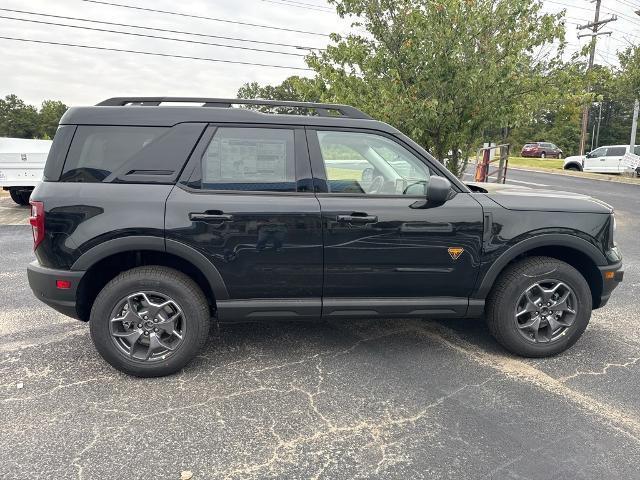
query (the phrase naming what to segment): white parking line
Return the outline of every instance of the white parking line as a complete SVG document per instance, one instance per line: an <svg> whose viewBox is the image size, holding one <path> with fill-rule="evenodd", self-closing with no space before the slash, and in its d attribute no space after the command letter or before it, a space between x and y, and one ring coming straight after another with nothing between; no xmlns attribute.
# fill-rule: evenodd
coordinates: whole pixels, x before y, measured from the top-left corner
<svg viewBox="0 0 640 480"><path fill-rule="evenodd" d="M549 187L549 185L532 182L522 181L510 179L507 179L507 183L515 183L529 185L544 187ZM469 173L465 173L464 175L465 177L470 176L468 177L473 177L473 174Z"/></svg>
<svg viewBox="0 0 640 480"><path fill-rule="evenodd" d="M544 187L549 187L549 185L532 182L522 181L510 179L507 179L507 183L515 183L529 185Z"/></svg>

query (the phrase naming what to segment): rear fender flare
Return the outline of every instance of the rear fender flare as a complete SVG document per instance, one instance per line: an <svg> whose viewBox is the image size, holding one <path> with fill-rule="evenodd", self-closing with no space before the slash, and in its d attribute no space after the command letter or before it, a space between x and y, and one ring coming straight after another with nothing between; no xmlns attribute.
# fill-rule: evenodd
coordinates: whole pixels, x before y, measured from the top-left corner
<svg viewBox="0 0 640 480"><path fill-rule="evenodd" d="M226 286L218 269L201 253L189 246L176 241L152 236L129 236L112 239L95 246L80 256L71 267L71 271L86 271L98 262L112 255L129 251L140 251L144 250L166 252L181 258L190 263L200 270L208 282L216 300L228 300L229 296Z"/></svg>

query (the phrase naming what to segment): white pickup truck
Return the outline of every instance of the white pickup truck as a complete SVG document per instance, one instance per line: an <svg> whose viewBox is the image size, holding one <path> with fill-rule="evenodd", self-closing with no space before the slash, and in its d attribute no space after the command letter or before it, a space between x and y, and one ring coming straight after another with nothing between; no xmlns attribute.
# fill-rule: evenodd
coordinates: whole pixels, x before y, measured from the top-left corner
<svg viewBox="0 0 640 480"><path fill-rule="evenodd" d="M640 146L635 145L635 152L630 152L630 145L612 145L599 147L583 156L570 156L565 159L564 164L564 169L569 170L599 173L612 173L617 174L624 173L628 167L623 158L629 153L634 153L640 156Z"/></svg>
<svg viewBox="0 0 640 480"><path fill-rule="evenodd" d="M41 182L45 163L52 143L50 140L25 139L0 137L0 186L4 190L8 190L13 200L20 205L28 205L31 192L35 186Z"/></svg>

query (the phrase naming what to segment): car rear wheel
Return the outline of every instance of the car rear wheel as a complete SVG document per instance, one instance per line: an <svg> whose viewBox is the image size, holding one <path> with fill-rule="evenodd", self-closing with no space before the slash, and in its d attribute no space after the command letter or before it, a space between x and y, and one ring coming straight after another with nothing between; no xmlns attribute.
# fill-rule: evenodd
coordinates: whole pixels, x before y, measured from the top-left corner
<svg viewBox="0 0 640 480"><path fill-rule="evenodd" d="M507 268L495 284L487 302L487 321L490 332L501 345L512 353L527 357L544 357L558 354L573 345L580 337L588 325L592 308L592 301L590 289L583 276L574 268L566 263L556 259L547 257L530 257L516 263Z"/></svg>
<svg viewBox="0 0 640 480"><path fill-rule="evenodd" d="M29 205L29 201L31 193L31 191L29 190L10 189L9 192L12 199L16 204L24 206Z"/></svg>
<svg viewBox="0 0 640 480"><path fill-rule="evenodd" d="M154 377L172 374L184 367L200 350L207 340L209 328L209 309L205 296L195 282L182 273L169 268L157 266L146 266L135 268L122 273L109 282L98 295L91 310L90 323L91 336L98 351L105 360L118 370L131 375L143 377Z"/></svg>

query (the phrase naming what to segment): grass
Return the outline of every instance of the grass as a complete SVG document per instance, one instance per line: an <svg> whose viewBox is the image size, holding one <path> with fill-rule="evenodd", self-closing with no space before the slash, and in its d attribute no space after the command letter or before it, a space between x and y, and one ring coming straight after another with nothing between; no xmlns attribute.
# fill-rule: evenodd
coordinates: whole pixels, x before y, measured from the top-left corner
<svg viewBox="0 0 640 480"><path fill-rule="evenodd" d="M346 169L334 167L327 167L327 175L329 179L334 180L357 180L361 178L362 174L362 170Z"/></svg>
<svg viewBox="0 0 640 480"><path fill-rule="evenodd" d="M529 158L510 156L509 159L509 167L540 168L554 169L563 170L564 160L562 159L551 159Z"/></svg>

